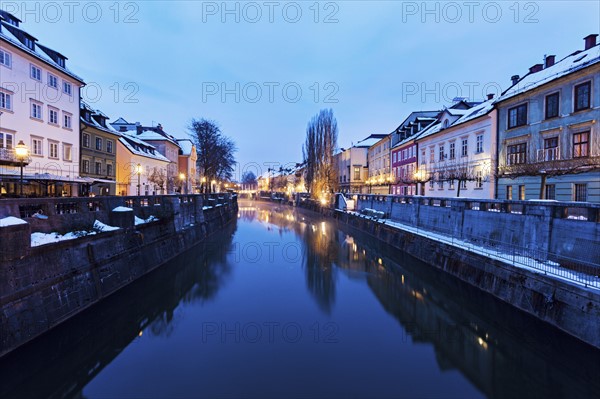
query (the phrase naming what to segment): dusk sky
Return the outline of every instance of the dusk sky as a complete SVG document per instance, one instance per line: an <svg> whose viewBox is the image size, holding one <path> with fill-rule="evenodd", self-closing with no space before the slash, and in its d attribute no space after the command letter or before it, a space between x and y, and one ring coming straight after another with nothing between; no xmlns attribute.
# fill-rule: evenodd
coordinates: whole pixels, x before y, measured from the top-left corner
<svg viewBox="0 0 600 399"><path fill-rule="evenodd" d="M411 111L444 108L457 96L481 101L486 93L496 93L507 88L512 74L524 75L530 66L543 61L544 54L555 54L558 60L583 47L585 35L599 32L600 7L598 1L496 2L405 2L387 1L287 2L120 2L30 3L16 2L0 2L0 7L22 19L22 27L40 41L68 57L67 66L87 82L83 97L114 120L120 116L131 122L138 121L145 125L161 123L167 132L182 138L191 119L204 117L218 121L224 133L234 139L238 147L237 158L242 168L253 162L300 162L307 121L322 108L333 108L339 127L339 146L346 147L372 133L390 133Z"/></svg>

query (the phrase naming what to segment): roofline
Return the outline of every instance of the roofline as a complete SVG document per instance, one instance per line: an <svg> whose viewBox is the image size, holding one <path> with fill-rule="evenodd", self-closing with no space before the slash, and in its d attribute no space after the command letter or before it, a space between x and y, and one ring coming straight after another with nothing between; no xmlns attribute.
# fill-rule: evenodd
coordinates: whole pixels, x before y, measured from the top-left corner
<svg viewBox="0 0 600 399"><path fill-rule="evenodd" d="M22 44L20 43L15 43L14 41L2 34L0 34L0 40L2 40L16 48L23 51L39 60L45 64L49 66L74 79L82 84L82 86L85 86L85 81L81 78L73 73L57 65L51 63Z"/></svg>

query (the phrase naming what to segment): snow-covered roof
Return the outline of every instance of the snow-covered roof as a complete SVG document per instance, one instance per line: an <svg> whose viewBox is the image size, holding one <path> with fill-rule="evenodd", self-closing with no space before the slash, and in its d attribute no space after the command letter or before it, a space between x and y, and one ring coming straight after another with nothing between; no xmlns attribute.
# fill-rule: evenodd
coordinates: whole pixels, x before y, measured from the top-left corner
<svg viewBox="0 0 600 399"><path fill-rule="evenodd" d="M121 117L118 118L118 119L111 123L112 124L129 124L129 122L128 122Z"/></svg>
<svg viewBox="0 0 600 399"><path fill-rule="evenodd" d="M191 140L187 139L178 139L177 141L181 149L182 153L182 155L191 155L191 154L193 150L193 144Z"/></svg>
<svg viewBox="0 0 600 399"><path fill-rule="evenodd" d="M71 71L67 68L60 65L50 57L48 53L52 51L65 58L63 55L45 46L42 46L36 43L37 39L22 29L14 25L9 23L4 20L0 20L0 39L4 40L14 46L40 60L80 82L84 83L83 79ZM22 32L28 36L34 38L34 50L31 49L23 44L11 31L11 29Z"/></svg>
<svg viewBox="0 0 600 399"><path fill-rule="evenodd" d="M497 99L497 102L503 101L522 93L533 89L569 74L590 66L600 62L600 45L597 45L587 50L573 53L554 64L554 65L533 73L529 73L519 80L517 84L511 87Z"/></svg>
<svg viewBox="0 0 600 399"><path fill-rule="evenodd" d="M464 115L471 110L469 109L460 109L448 108L443 111L453 116L460 116Z"/></svg>
<svg viewBox="0 0 600 399"><path fill-rule="evenodd" d="M494 106L495 100L488 100L468 110L468 112L457 120L451 125L452 127L466 122L487 114L493 110Z"/></svg>
<svg viewBox="0 0 600 399"><path fill-rule="evenodd" d="M352 146L353 147L370 147L377 143L382 139L388 137L388 135L386 134L372 134L366 138L357 142L357 143Z"/></svg>
<svg viewBox="0 0 600 399"><path fill-rule="evenodd" d="M162 161L171 162L156 150L154 146L128 134L122 134L119 140L132 154L146 157L151 158Z"/></svg>
<svg viewBox="0 0 600 399"><path fill-rule="evenodd" d="M420 140L430 136L437 133L441 130L442 126L441 122L437 121L439 122L435 122L429 126L421 132L416 134L413 139Z"/></svg>

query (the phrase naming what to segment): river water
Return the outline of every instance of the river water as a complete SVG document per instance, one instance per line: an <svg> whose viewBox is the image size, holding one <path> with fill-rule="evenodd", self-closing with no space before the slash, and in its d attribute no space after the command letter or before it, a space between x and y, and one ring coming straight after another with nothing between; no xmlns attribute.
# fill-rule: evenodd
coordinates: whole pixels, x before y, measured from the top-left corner
<svg viewBox="0 0 600 399"><path fill-rule="evenodd" d="M238 221L202 244L0 361L0 398L64 398L326 397L411 398L600 397L600 352L483 293L369 237L310 212L266 203L240 201Z"/></svg>

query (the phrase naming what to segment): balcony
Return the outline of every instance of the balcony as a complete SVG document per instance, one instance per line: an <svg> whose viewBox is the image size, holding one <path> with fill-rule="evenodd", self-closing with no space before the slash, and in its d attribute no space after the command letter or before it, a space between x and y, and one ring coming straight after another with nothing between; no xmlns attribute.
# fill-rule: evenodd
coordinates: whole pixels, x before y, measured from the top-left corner
<svg viewBox="0 0 600 399"><path fill-rule="evenodd" d="M552 147L554 148L538 149L537 152L537 162L546 162L560 160L560 147Z"/></svg>
<svg viewBox="0 0 600 399"><path fill-rule="evenodd" d="M19 166L21 165L21 160L17 156L15 152L14 148L0 148L0 165ZM31 159L28 155L23 161L23 165L28 165L31 161Z"/></svg>

